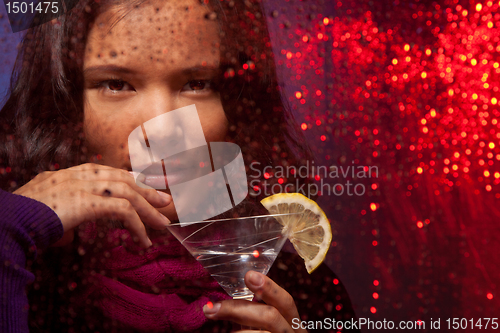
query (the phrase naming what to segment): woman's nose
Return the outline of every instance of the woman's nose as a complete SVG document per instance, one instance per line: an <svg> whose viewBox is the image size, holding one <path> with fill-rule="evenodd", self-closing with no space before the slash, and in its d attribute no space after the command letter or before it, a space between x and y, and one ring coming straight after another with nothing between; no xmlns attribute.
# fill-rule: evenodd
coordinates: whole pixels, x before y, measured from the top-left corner
<svg viewBox="0 0 500 333"><path fill-rule="evenodd" d="M195 104L183 107L158 115L148 120L133 130L129 137L129 146L132 165L144 165L144 159L148 160L152 163L159 162L164 159L184 151L206 145L206 141ZM139 162L137 159L143 159Z"/></svg>
<svg viewBox="0 0 500 333"><path fill-rule="evenodd" d="M157 161L184 151L205 145L207 145L195 104L170 111L151 119L143 124L143 131L145 135L152 152L154 160Z"/></svg>

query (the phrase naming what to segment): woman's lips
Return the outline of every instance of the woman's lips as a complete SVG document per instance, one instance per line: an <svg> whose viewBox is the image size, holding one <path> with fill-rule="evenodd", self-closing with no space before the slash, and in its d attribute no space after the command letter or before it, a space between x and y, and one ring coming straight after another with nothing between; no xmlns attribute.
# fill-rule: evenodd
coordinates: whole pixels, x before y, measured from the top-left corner
<svg viewBox="0 0 500 333"><path fill-rule="evenodd" d="M156 189L167 189L169 184L168 183L167 177L164 175L147 175L144 180L143 183L146 185Z"/></svg>
<svg viewBox="0 0 500 333"><path fill-rule="evenodd" d="M195 168L191 167L185 169L177 170L173 172L169 172L167 175L163 174L152 174L142 173L143 177L137 179L148 186L152 187L156 189L168 189L170 186L178 184L194 179L210 172L207 168Z"/></svg>

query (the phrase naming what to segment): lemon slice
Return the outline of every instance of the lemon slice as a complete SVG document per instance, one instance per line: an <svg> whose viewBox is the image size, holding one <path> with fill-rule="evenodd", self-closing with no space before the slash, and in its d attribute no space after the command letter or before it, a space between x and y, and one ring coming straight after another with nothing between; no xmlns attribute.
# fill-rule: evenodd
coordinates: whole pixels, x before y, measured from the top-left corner
<svg viewBox="0 0 500 333"><path fill-rule="evenodd" d="M283 234L287 235L297 252L305 261L305 265L308 273L312 273L323 261L330 247L332 236L330 224L325 214L317 203L298 193L279 193L266 198L260 202L271 214L298 213L293 215L276 217L276 220L284 226Z"/></svg>

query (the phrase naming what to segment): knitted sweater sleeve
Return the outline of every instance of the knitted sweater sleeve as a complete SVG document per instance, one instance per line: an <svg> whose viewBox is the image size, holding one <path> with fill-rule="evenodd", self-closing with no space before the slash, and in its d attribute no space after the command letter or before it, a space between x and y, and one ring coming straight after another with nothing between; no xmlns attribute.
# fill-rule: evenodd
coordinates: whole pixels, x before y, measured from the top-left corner
<svg viewBox="0 0 500 333"><path fill-rule="evenodd" d="M36 248L46 248L62 237L63 233L62 223L54 211L44 204L29 198L13 194L0 190L0 332L28 332L28 315L29 305L25 289L28 283L34 282L34 275L26 269L27 258L36 256Z"/></svg>

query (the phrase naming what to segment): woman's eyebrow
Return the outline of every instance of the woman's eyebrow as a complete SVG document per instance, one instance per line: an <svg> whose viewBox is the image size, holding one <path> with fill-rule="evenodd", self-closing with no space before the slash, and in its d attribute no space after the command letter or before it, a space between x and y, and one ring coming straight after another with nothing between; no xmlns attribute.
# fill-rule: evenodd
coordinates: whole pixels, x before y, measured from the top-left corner
<svg viewBox="0 0 500 333"><path fill-rule="evenodd" d="M123 74L133 74L137 73L129 68L116 65L97 65L95 66L91 66L83 70L83 74L86 75L102 72L111 72Z"/></svg>
<svg viewBox="0 0 500 333"><path fill-rule="evenodd" d="M206 65L204 66L195 66L187 68L182 69L180 72L185 75L191 75L201 73L213 73L221 71L219 66Z"/></svg>
<svg viewBox="0 0 500 333"><path fill-rule="evenodd" d="M126 74L131 75L138 74L138 72L129 68L121 66L115 65L94 65L96 66L91 66L83 70L84 76L100 73L110 72L120 74ZM179 74L187 76L203 73L214 74L220 71L220 67L211 65L202 65L198 66L195 66L173 70Z"/></svg>

